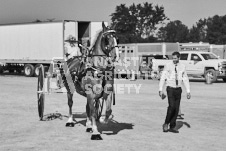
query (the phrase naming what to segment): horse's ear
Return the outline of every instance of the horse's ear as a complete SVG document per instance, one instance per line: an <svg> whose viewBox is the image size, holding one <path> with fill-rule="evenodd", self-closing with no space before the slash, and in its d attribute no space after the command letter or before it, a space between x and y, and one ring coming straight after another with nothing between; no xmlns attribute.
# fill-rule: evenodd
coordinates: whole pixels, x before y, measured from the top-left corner
<svg viewBox="0 0 226 151"><path fill-rule="evenodd" d="M107 27L105 25L103 20L102 25L103 32L104 31L106 31Z"/></svg>
<svg viewBox="0 0 226 151"><path fill-rule="evenodd" d="M116 30L116 27L117 23L115 23L114 25L113 23L112 29L115 30Z"/></svg>

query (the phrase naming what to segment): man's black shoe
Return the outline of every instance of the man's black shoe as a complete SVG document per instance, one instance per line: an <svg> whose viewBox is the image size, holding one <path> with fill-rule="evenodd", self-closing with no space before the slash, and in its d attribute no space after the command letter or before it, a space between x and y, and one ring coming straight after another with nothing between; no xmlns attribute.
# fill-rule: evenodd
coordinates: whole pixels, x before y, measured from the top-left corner
<svg viewBox="0 0 226 151"><path fill-rule="evenodd" d="M167 131L174 133L179 133L179 131L174 128L171 128Z"/></svg>
<svg viewBox="0 0 226 151"><path fill-rule="evenodd" d="M163 132L168 132L168 124L163 124L162 128L163 126Z"/></svg>
<svg viewBox="0 0 226 151"><path fill-rule="evenodd" d="M179 119L183 120L184 119L180 114L179 116L178 114L177 119Z"/></svg>

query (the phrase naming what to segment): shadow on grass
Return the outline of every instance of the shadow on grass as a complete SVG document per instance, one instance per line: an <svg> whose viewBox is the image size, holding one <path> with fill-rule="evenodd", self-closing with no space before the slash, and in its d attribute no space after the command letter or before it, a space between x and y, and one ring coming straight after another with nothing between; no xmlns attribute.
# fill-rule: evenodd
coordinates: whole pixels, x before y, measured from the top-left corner
<svg viewBox="0 0 226 151"><path fill-rule="evenodd" d="M12 72L3 72L5 73L1 73L0 76L24 76L24 73L20 73L14 72L10 73Z"/></svg>
<svg viewBox="0 0 226 151"><path fill-rule="evenodd" d="M63 115L60 113L51 113L44 115L42 121L50 121L58 119L62 120L64 116L65 117L69 117L64 115Z"/></svg>
<svg viewBox="0 0 226 151"><path fill-rule="evenodd" d="M120 131L125 130L129 130L133 129L133 126L135 126L131 123L121 123L116 121L112 119L110 120L109 120L108 124L102 124L99 122L97 122L97 126L100 133L108 135L115 135L119 133ZM86 118L87 116L85 112L75 112L77 113L73 113L73 119L75 122L75 124L80 124L84 126L85 128L86 124ZM50 121L58 119L63 120L63 118L67 118L69 117L60 113L51 113L44 115L42 121ZM78 121L79 118L83 120ZM78 120L75 120L76 119Z"/></svg>
<svg viewBox="0 0 226 151"><path fill-rule="evenodd" d="M198 82L203 82L201 83L206 84L206 80L203 78L195 78L193 79L189 79L190 82L195 82L193 83ZM210 84L219 83L225 83L222 79L219 79L215 82Z"/></svg>
<svg viewBox="0 0 226 151"><path fill-rule="evenodd" d="M187 128L191 128L190 124L189 124L186 122L181 121L177 121L176 124L176 128L174 129L178 130L180 129L185 125Z"/></svg>
<svg viewBox="0 0 226 151"><path fill-rule="evenodd" d="M63 118L68 118L70 117L66 115L62 115L61 113L51 113L44 115L42 121L49 121L57 119L63 120ZM81 113L83 112L75 112L77 113L73 113L73 120L76 122L75 118L86 118L86 113L85 112Z"/></svg>
<svg viewBox="0 0 226 151"><path fill-rule="evenodd" d="M108 135L115 135L119 133L120 131L128 129L126 130L130 130L134 128L132 127L135 126L131 123L121 123L116 121L112 119L113 120L109 120L108 124L102 124L98 122L97 121L97 126L100 133ZM86 120L82 120L80 121L79 121L75 124L82 124L84 127L86 124Z"/></svg>

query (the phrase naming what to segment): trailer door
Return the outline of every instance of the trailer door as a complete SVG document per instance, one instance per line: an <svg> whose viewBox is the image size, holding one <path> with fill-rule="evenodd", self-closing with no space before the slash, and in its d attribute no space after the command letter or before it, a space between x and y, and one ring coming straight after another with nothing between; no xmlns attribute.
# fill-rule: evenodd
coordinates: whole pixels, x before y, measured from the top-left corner
<svg viewBox="0 0 226 151"><path fill-rule="evenodd" d="M64 23L64 40L66 40L70 35L76 38L77 41L78 39L78 33L77 35L78 27L78 23L75 21L71 21L65 20Z"/></svg>
<svg viewBox="0 0 226 151"><path fill-rule="evenodd" d="M66 43L65 40L68 40L70 36L71 37L72 37L76 39L77 42L78 40L78 22L69 20L64 20L64 32L63 30L64 34L64 42L63 41L64 49L66 45L68 47L67 41ZM64 50L64 57L65 55L65 48ZM78 47L78 45L75 46Z"/></svg>

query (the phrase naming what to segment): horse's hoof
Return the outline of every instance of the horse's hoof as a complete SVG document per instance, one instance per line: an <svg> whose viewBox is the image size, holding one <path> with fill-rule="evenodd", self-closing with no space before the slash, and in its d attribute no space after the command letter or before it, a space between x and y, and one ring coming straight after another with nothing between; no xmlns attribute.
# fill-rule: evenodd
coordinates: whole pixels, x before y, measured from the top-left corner
<svg viewBox="0 0 226 151"><path fill-rule="evenodd" d="M105 117L100 117L99 120L100 123L103 124L105 123Z"/></svg>
<svg viewBox="0 0 226 151"><path fill-rule="evenodd" d="M93 128L88 128L87 127L86 132L91 132L89 133L93 132L92 129Z"/></svg>
<svg viewBox="0 0 226 151"><path fill-rule="evenodd" d="M94 134L91 136L91 140L103 140L100 134Z"/></svg>
<svg viewBox="0 0 226 151"><path fill-rule="evenodd" d="M74 127L75 124L73 123L66 123L66 127Z"/></svg>
<svg viewBox="0 0 226 151"><path fill-rule="evenodd" d="M103 124L108 124L108 120L104 119L103 120L99 120L100 123Z"/></svg>

